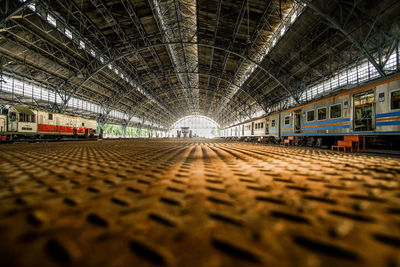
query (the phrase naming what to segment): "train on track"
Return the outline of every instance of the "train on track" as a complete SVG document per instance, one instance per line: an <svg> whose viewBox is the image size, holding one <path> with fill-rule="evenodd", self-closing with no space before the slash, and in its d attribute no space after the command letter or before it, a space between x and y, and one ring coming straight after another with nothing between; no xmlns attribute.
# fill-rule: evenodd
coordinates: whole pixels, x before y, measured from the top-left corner
<svg viewBox="0 0 400 267"><path fill-rule="evenodd" d="M96 120L45 111L30 109L26 107L14 105L15 106L6 106L0 110L0 141L24 139L39 139L72 137L93 138L97 136L97 125Z"/></svg>
<svg viewBox="0 0 400 267"><path fill-rule="evenodd" d="M279 143L291 136L296 139L296 145L305 145L318 147L324 145L329 147L346 135L361 135L366 137L368 144L375 145L398 146L400 138L400 76L395 76L390 78L382 79L349 89L343 89L301 105L247 121L222 130L222 137L232 140L250 141L268 143Z"/></svg>

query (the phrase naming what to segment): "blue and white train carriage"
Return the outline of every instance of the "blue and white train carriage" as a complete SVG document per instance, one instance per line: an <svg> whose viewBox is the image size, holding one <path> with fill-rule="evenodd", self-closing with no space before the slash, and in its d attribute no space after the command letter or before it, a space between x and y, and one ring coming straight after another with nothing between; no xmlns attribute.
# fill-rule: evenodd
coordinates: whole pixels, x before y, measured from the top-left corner
<svg viewBox="0 0 400 267"><path fill-rule="evenodd" d="M283 139L292 136L299 136L300 144L317 145L324 143L330 146L336 140L345 135L365 135L371 140L376 143L380 140L384 140L389 144L398 143L400 134L400 76L395 76L387 79L383 79L360 86L349 90L338 92L326 97L286 110L270 114L267 116L243 123L244 127L244 136L265 136L270 141Z"/></svg>

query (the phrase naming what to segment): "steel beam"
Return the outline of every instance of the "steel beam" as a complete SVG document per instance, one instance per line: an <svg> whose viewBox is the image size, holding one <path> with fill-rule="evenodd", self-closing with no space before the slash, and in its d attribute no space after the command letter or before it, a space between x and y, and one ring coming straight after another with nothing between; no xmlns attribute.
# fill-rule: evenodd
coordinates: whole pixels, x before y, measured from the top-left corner
<svg viewBox="0 0 400 267"><path fill-rule="evenodd" d="M358 41L346 30L342 27L338 21L318 7L313 3L311 1L305 0L295 0L301 3L305 4L310 8L317 14L321 16L334 28L339 31L356 47L363 53L371 64L372 64L382 77L386 76L386 75L383 69L376 61L373 57L363 45L363 44Z"/></svg>
<svg viewBox="0 0 400 267"><path fill-rule="evenodd" d="M3 23L10 19L17 14L25 9L28 5L33 3L39 0L28 0L26 1L21 3L18 1L19 2L17 6L8 12L4 14L4 15L0 17L0 28L2 28Z"/></svg>

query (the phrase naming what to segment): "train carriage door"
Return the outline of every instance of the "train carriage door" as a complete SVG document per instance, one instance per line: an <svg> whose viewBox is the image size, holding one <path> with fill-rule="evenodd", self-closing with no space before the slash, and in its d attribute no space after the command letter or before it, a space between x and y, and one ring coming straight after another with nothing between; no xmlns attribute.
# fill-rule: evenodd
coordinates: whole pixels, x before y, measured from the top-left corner
<svg viewBox="0 0 400 267"><path fill-rule="evenodd" d="M254 122L252 122L251 125L251 135L254 135Z"/></svg>
<svg viewBox="0 0 400 267"><path fill-rule="evenodd" d="M296 133L300 133L301 131L301 110L296 110L294 113L294 132Z"/></svg>
<svg viewBox="0 0 400 267"><path fill-rule="evenodd" d="M1 116L0 119L0 131L1 133L6 131L5 122L6 120L4 119L6 118L0 115Z"/></svg>
<svg viewBox="0 0 400 267"><path fill-rule="evenodd" d="M269 135L269 120L268 118L265 122L265 135Z"/></svg>
<svg viewBox="0 0 400 267"><path fill-rule="evenodd" d="M10 109L8 115L8 131L13 132L17 132L18 130L18 114L15 109Z"/></svg>
<svg viewBox="0 0 400 267"><path fill-rule="evenodd" d="M354 118L354 131L372 131L374 128L374 121L373 121L375 110L374 111L375 101L374 90L370 90L355 95L353 96Z"/></svg>

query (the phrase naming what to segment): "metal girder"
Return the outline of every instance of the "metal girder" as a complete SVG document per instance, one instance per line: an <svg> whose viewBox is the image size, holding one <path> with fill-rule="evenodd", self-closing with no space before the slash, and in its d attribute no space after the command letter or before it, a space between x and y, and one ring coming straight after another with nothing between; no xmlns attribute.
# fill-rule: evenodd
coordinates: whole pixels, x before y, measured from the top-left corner
<svg viewBox="0 0 400 267"><path fill-rule="evenodd" d="M1 28L4 22L5 22L23 10L30 4L35 2L39 0L27 0L27 1L20 3L19 1L18 6L17 6L13 9L10 11L6 13L2 16L0 18L0 26Z"/></svg>
<svg viewBox="0 0 400 267"><path fill-rule="evenodd" d="M86 78L77 88L74 93L80 89L84 83L85 83L95 74L99 72L109 64L126 57L132 54L138 53L143 50L145 50L151 47L158 47L162 46L178 44L187 45L191 45L196 44L196 45L215 49L227 52L244 59L257 66L261 70L271 77L285 90L291 95L292 93L283 83L268 70L259 64L245 56L233 51L229 50L226 48L215 45L211 45L206 43L194 42L167 42L163 43L153 43L149 46L137 47L135 50L131 50L122 54L119 54L114 58L102 64L100 64L95 68L92 69L91 75Z"/></svg>
<svg viewBox="0 0 400 267"><path fill-rule="evenodd" d="M272 1L270 1L265 8L259 20L251 38L250 44L245 47L247 48L243 51L243 55L247 53L247 52L254 44L257 39L257 37L259 33L259 31L262 27L263 26L262 21L264 21L266 16L268 15L267 10L268 12L269 7L272 3ZM242 66L244 60L245 59L241 58L239 64L238 62L237 67L234 73L237 73ZM236 76L234 75L232 78L233 83L234 81Z"/></svg>
<svg viewBox="0 0 400 267"><path fill-rule="evenodd" d="M174 67L169 68L165 68L161 70L163 76L172 76L178 74L196 74L200 76L205 76L210 77L217 78L230 84L238 88L238 91L240 91L246 95L249 98L255 102L261 107L262 103L258 102L242 85L242 87L232 81L233 79L231 76L228 80L228 78L229 77L225 78L216 71L211 70L211 71L204 69L199 66L199 70L195 72L195 71L190 72L192 71L185 72L175 71ZM147 84L145 83L153 82L150 80L146 80L142 85ZM226 71L225 74L229 74ZM212 90L206 90L209 91L214 91ZM209 84L206 86L209 87Z"/></svg>
<svg viewBox="0 0 400 267"><path fill-rule="evenodd" d="M295 0L301 3L305 4L310 8L316 13L323 17L325 20L329 22L332 27L339 31L353 44L365 55L368 60L376 69L382 77L386 76L385 72L382 67L378 64L374 58L368 51L364 46L364 45L355 39L350 32L349 32L342 27L339 22L327 13L322 10L313 3L311 1L305 0Z"/></svg>
<svg viewBox="0 0 400 267"><path fill-rule="evenodd" d="M80 90L81 86L91 79L96 73L97 72L91 73L89 71L89 75L77 86L73 86L74 88L73 93L76 90ZM72 94L67 97L66 97L62 108L65 108L66 104L73 94ZM94 66L95 65L89 64L87 69L85 70L91 69L95 69ZM197 45L197 43L195 42L188 42L187 45ZM80 72L78 73L83 73L81 72Z"/></svg>
<svg viewBox="0 0 400 267"><path fill-rule="evenodd" d="M270 1L266 6L263 11L262 15L258 21L256 27L253 32L252 36L242 53L242 55L247 55L247 57L259 63L260 52L261 48L257 45L255 46L256 41L264 43L268 42L266 38L264 37L265 33L260 32L267 27L271 31L275 30L269 23L268 17L270 16L272 11L269 9L274 9L274 12L280 12L274 8L273 1ZM269 65L265 68L270 70L274 77L279 77L282 82L290 90L289 95L293 97L297 103L299 103L298 98L299 99L300 92L307 88L304 82L296 77L290 71L285 69L280 63L275 62L267 56L260 64L264 65L267 61ZM232 78L239 77L245 74L246 70L246 66L242 63L246 62L241 58L235 70L236 75ZM231 98L238 92L234 90L226 90L226 93L230 93L228 98ZM266 111L266 107L262 102L261 106L264 111ZM249 76L243 84L249 81L251 76ZM267 81L271 78L266 78ZM256 102L261 103L260 100ZM219 111L221 112L222 106Z"/></svg>
<svg viewBox="0 0 400 267"><path fill-rule="evenodd" d="M30 65L24 61L20 61L14 58L12 58L6 55L3 55L2 58L7 58L7 60L11 62L12 66L16 65L31 69L36 72L40 72L54 79L62 80L63 78L55 76L52 74L35 66ZM129 109L127 110L120 108L120 112L121 111L125 112L128 111L135 115L140 111L139 109L147 104L149 102L143 101L139 101L137 106L135 106L135 109L138 109L133 112ZM99 113L99 117L103 117L105 121L106 120L110 112L112 111L110 107L101 106L102 110L100 115ZM34 78L26 76L26 75L30 73L29 71L24 71L23 73L17 74L24 78L25 76L30 79L34 80ZM52 104L51 107L45 107L46 110L50 110L54 111L54 107ZM54 88L54 84L48 84L44 86ZM66 109L64 110L68 112L66 113L72 114ZM77 113L78 114L82 115L82 111ZM159 115L163 116L163 114L157 113ZM166 120L168 120L168 117L165 117ZM10 70L11 73L14 70ZM102 103L98 103L96 104L100 104ZM148 114L149 116L152 114Z"/></svg>
<svg viewBox="0 0 400 267"><path fill-rule="evenodd" d="M167 94L174 90L179 91L187 90L188 91L192 90L194 88L187 88L177 87L179 88L175 88L168 90L164 90L163 93L159 94L161 95L159 96ZM229 99L233 101L233 103L237 105L237 107L241 109L241 112L244 112L249 118L251 117L244 108L241 108L242 104L237 102L232 99ZM213 91L212 88L208 88L204 87L199 84L199 87L197 87L201 90L209 91ZM223 95L218 96L225 99L228 98L224 95Z"/></svg>
<svg viewBox="0 0 400 267"><path fill-rule="evenodd" d="M239 14L236 19L236 23L235 23L233 31L231 40L228 47L228 50L232 50L241 22L245 13L246 8L248 1L249 0L244 0L241 5L241 7L238 13L240 13ZM226 52L224 58L222 66L222 72L225 71L228 60L230 53ZM218 108L219 110L223 110L222 109L227 103L223 102ZM218 80L217 87L219 87L220 81L221 80ZM210 106L211 104L214 101L210 101ZM215 95L214 93L213 98L214 100ZM229 85L227 89L229 90Z"/></svg>
<svg viewBox="0 0 400 267"><path fill-rule="evenodd" d="M233 115L234 118L239 119L241 119L236 115L237 111L237 110L234 109L230 107L229 109L228 107L228 112L226 113L230 113L228 114ZM180 103L180 100L173 100L171 103L173 104L178 103ZM182 90L186 90L188 89L184 89ZM187 116L189 115L186 115L183 117ZM213 119L215 118L209 117ZM217 120L215 121L219 123ZM183 89L178 89L181 90Z"/></svg>
<svg viewBox="0 0 400 267"><path fill-rule="evenodd" d="M312 27L308 28L306 33L302 32L300 33L302 37L290 46L290 48L286 48L286 54L276 60L282 63L282 68L290 68L293 66L307 66L308 72L308 76L311 77L312 72L318 78L309 78L308 83L309 84L324 77L332 74L332 72L328 73L324 73L316 68L313 64L314 62L318 62L318 60L323 59L322 66L331 65L331 57L326 58L328 54L335 55L343 54L343 50L339 47L348 40L342 37L339 42L335 42L334 45L329 43L330 39L335 37L333 33L342 34L337 31L329 32L329 29L334 29L326 25L322 16ZM293 75L299 75L303 76L302 80L306 80L308 78L298 72L301 71L301 67L297 70L293 71ZM307 49L309 53L298 52L306 49L304 48L312 47L314 43L318 43L318 46L314 49ZM297 54L300 56L292 57L293 54ZM331 38L326 38L325 36L329 36ZM340 63L345 61L339 60ZM296 30L292 27L292 31ZM263 82L268 82L268 79ZM322 52L319 48L321 48Z"/></svg>
<svg viewBox="0 0 400 267"><path fill-rule="evenodd" d="M104 35L91 21L85 14L83 14L81 9L72 1L61 0L57 0L57 4L58 3L66 9L72 12L68 13L75 17L81 22L85 21L84 27L90 31L94 33L89 36L96 38L98 44L102 44L102 54L97 56L107 59L115 57L116 54L121 53L116 49L115 49L109 41ZM92 72L93 69L97 69L97 65L102 65L98 58L91 58L86 66L82 68L74 73L64 82L57 87L57 92L63 88L67 85L73 88L70 93L65 92L66 96L61 98L65 101L61 104L60 111L64 110L68 102L77 92L81 90L83 85L90 80L95 75L99 72ZM161 108L172 116L175 116L169 110L160 103L157 103ZM83 80L78 84L74 84L72 81L80 76L83 76ZM140 91L147 97L154 100L154 98L145 90ZM133 66L124 68L127 71L129 71L132 77ZM123 79L123 83L128 87L133 87L124 80ZM121 58L125 63L123 64L130 64L125 58ZM132 80L136 80L138 76L134 74Z"/></svg>
<svg viewBox="0 0 400 267"><path fill-rule="evenodd" d="M53 106L54 102L49 102L49 100L40 99L36 99L31 96L28 97L11 92L9 93L3 91L1 95L1 99L9 103L25 105L29 106L31 108L42 110L46 110L54 112ZM2 72L9 77L23 81L34 82L33 78L28 76L29 72L22 73L26 76L21 76L21 74L17 72L13 72L13 71L2 68L0 70L0 76ZM75 115L86 117L95 118L97 114L93 112L85 110L75 109L71 112L70 110L66 110L66 114ZM9 58L5 56L1 56L1 58L5 58L7 61L7 65L24 65L24 63L19 62ZM51 86L50 84L46 84L42 83L46 88ZM10 94L11 98L6 96Z"/></svg>
<svg viewBox="0 0 400 267"><path fill-rule="evenodd" d="M146 45L150 45L152 43L151 42L142 23L139 18L130 0L120 0L120 1L125 8L127 12L126 12L135 27L139 33L141 38ZM154 48L150 48L149 50L153 58L154 58L159 69L163 69L163 65L159 56L155 50ZM179 98L178 97L175 93L175 98ZM151 76L154 73L150 72ZM156 77L158 81L159 80L157 75ZM170 83L169 79L167 82Z"/></svg>
<svg viewBox="0 0 400 267"><path fill-rule="evenodd" d="M137 105L133 107L129 107L131 108L127 110L126 109L121 110L126 113L133 117L134 116L138 115L141 111L141 108L145 108L145 106L150 102L151 104L151 100L149 99L146 100L148 101L142 101ZM101 115L102 120L107 121L113 108L115 108L115 105L118 105L119 101L117 101L118 103L113 105L109 104L105 105L103 109L103 111ZM164 116L166 115L164 114L157 113L157 114L165 119L165 122L169 121L167 120L172 120L172 118ZM147 113L147 116L151 118L150 113ZM114 94L118 97L119 94ZM119 100L122 100L122 98L119 98ZM148 108L147 111L150 111ZM126 95L127 94L123 95L126 96Z"/></svg>
<svg viewBox="0 0 400 267"><path fill-rule="evenodd" d="M103 0L91 0L92 3L97 9L103 17L108 24L118 36L121 41L128 44L129 49L135 49L135 46L133 42L130 42L130 38L127 35L125 31L122 27L119 22L114 16L106 5ZM150 69L150 67L147 61L143 58L141 54L139 54L140 62L140 63L148 69ZM162 83L159 81L157 76L150 72L148 72L152 77L154 80L158 81L159 85L160 84ZM129 69L134 69L136 68L132 64L128 64ZM129 4L125 4L127 5L125 6L129 8ZM137 81L137 79L139 78L135 77ZM137 71L135 71L136 75Z"/></svg>
<svg viewBox="0 0 400 267"><path fill-rule="evenodd" d="M214 33L212 42L214 46L216 44L216 40L219 23L221 13L222 1L223 0L218 0L217 10L216 17L216 21ZM211 49L211 54L209 68L209 72L211 71L214 60L214 48ZM209 110L211 106L211 103L208 105L207 112L208 115L209 111ZM208 94L206 94L206 101L211 102L208 98ZM210 82L210 77L209 77L207 86L209 86Z"/></svg>
<svg viewBox="0 0 400 267"><path fill-rule="evenodd" d="M117 119L111 116L110 117L111 110L105 109L103 109L101 113L98 115L97 120L100 125L104 125L105 123L109 123L113 121L111 120L115 120ZM164 124L173 120L166 118L165 117L163 122L158 121L160 113L150 113L150 109L146 109L146 119L150 121L155 121L160 125L164 123ZM139 114L139 112L137 109L133 110L132 106L130 109L124 110L123 111L127 113L127 118L132 118L136 116L137 116L139 119L140 115L144 115L144 113ZM144 102L141 106L145 106ZM162 120L164 118L162 116L161 118ZM123 119L121 120L125 120L127 119Z"/></svg>
<svg viewBox="0 0 400 267"><path fill-rule="evenodd" d="M119 104L120 99L121 100L123 99L119 97L120 95L119 93L124 91L122 90L126 88L122 87L121 88L117 88L116 93L115 91L114 97L110 98L112 99L114 98L118 100L119 100L118 102ZM111 109L104 108L107 110L109 110L109 112L105 112L108 114L111 110ZM143 101L139 101L142 103L143 103ZM63 78L62 78L63 80L65 79ZM105 84L102 85L105 86Z"/></svg>
<svg viewBox="0 0 400 267"><path fill-rule="evenodd" d="M85 78L81 84L81 86L84 82L85 83L89 80L96 74L98 73L94 73L89 76ZM69 95L67 99L66 97L65 100L66 100L64 106L63 104L63 109L65 109L66 105L68 99L71 99L71 95ZM86 70L89 69L90 69L95 65L88 64L90 65L86 65ZM72 84L71 77L69 81L68 79L67 82L63 82L63 84L65 84L71 82ZM194 42L190 43L187 44L191 45L194 44L192 43ZM118 100L116 101L121 101L122 98ZM82 72L82 70L80 70L80 75ZM113 102L118 104L120 102ZM198 44L194 43L195 44L197 45ZM116 96L115 99L117 99ZM186 73L187 74L190 72ZM128 92L127 95L129 94ZM116 93L115 95L117 95Z"/></svg>
<svg viewBox="0 0 400 267"><path fill-rule="evenodd" d="M169 3L166 2L162 3L158 0L148 0L149 4L161 35L162 39L169 42L176 42L178 43L185 40L197 40L197 31L191 27L187 26L183 31L184 25L182 25L183 20L186 20L187 24L193 26L194 22L191 19L188 14L182 14L180 8L181 1L177 0L173 0ZM171 60L177 68L189 71L190 68L195 69L198 62L197 54L191 51L184 46L179 44L167 45L167 51L169 52ZM193 92L184 92L184 97L190 112L197 112L198 108L198 91L197 89ZM193 87L198 81L198 76L180 75L178 77L182 87ZM186 59L189 57L191 58L191 62ZM191 8L186 8L188 13ZM186 28L190 30L186 32ZM179 33L177 35L175 30ZM193 36L189 37L191 33ZM194 65L190 67L191 64Z"/></svg>
<svg viewBox="0 0 400 267"><path fill-rule="evenodd" d="M84 62L78 58L71 55L67 53L57 46L45 39L29 28L21 23L13 20L13 24L17 26L9 30L3 35L8 39L20 45L25 47L30 50L34 50L38 54L42 55L43 57L50 58L57 64L68 70L72 69L76 70L83 66L84 66ZM28 34L18 34L21 32L16 32L17 28Z"/></svg>
<svg viewBox="0 0 400 267"><path fill-rule="evenodd" d="M135 50L131 50L123 54L118 54L115 58L108 61L103 64L97 64L100 63L95 60L97 67L91 69L92 72L74 89L73 94L69 95L67 99L68 100L76 93L80 90L84 84L90 80L93 76L99 72L104 68L110 64L120 59L125 58L129 55L151 48L163 46L171 44L179 44L177 43L166 42L168 43L154 43L149 46L145 46L136 48ZM261 70L268 74L270 76L290 94L293 93L285 87L276 77L271 74L271 72L266 69L259 64L244 56L236 52L227 49L223 47L196 42L178 42L182 45L188 44L189 45L195 44L199 46L202 46L219 50L222 50L235 55L246 60L255 65Z"/></svg>

